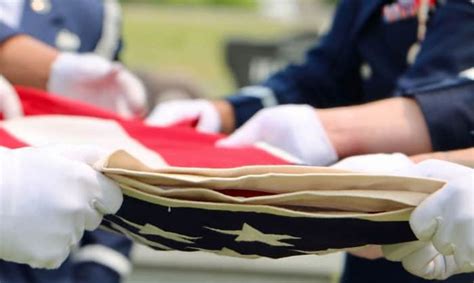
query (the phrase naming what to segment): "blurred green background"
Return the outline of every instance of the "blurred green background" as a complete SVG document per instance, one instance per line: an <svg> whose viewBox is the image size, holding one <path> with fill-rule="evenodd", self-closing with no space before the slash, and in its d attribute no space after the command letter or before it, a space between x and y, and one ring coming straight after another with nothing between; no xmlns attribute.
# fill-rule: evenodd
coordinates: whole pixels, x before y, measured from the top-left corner
<svg viewBox="0 0 474 283"><path fill-rule="evenodd" d="M132 68L140 67L151 71L158 70L165 73L175 73L189 77L198 82L204 87L206 96L214 97L228 94L236 88L225 65L223 56L224 52L223 47L227 39L237 36L243 36L260 40L274 39L291 34L297 31L318 29L318 18L308 21L283 21L262 16L259 10L256 0L148 0L136 1L123 1L125 47L123 61Z"/></svg>

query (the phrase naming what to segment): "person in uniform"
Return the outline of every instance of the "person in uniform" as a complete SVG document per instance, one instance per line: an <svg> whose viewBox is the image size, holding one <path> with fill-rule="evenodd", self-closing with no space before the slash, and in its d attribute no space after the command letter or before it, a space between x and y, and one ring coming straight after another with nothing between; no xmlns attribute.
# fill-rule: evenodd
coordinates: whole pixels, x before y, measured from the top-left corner
<svg viewBox="0 0 474 283"><path fill-rule="evenodd" d="M204 132L219 132L230 133L240 127L232 136L220 142L222 146L242 146L262 141L283 149L297 157L300 162L312 165L328 165L342 158L353 155L380 152L402 152L409 155L466 148L474 146L474 21L474 3L470 0L393 0L342 0L338 6L332 27L318 45L308 51L306 59L301 65L291 65L271 76L260 85L246 87L224 100L214 101L198 100L176 101L158 105L147 119L148 124L167 125L184 119L199 118L197 129ZM348 254L341 282L347 283L403 283L433 282L410 274L399 264L382 259L370 260ZM474 274L454 275L443 282L470 282L474 280ZM281 104L300 104L275 107Z"/></svg>
<svg viewBox="0 0 474 283"><path fill-rule="evenodd" d="M142 83L120 63L114 61L118 60L122 44L121 37L120 7L117 0L98 1L94 0L77 0L66 3L59 0L15 0L15 1L0 1L0 71L11 83L34 87L87 102L116 112L127 117L139 117L144 114L146 105L146 93Z"/></svg>
<svg viewBox="0 0 474 283"><path fill-rule="evenodd" d="M474 169L460 164L470 165L474 164L473 147L467 149L432 153L408 157L400 153L388 154L373 154L348 157L330 166L334 168L374 174L385 174L401 176L437 178L446 182L443 188L433 194L419 204L410 217L410 225L419 241L382 246L372 246L355 251L354 254L373 259L380 258L384 255L389 260L402 263L403 267L412 274L428 279L444 280L456 274L474 272L474 211L471 206L474 201ZM367 275L358 273L358 280L362 281ZM459 277L456 282L466 282L467 278ZM413 282L414 279L404 278L408 282ZM351 277L345 280L353 280Z"/></svg>
<svg viewBox="0 0 474 283"><path fill-rule="evenodd" d="M19 149L11 149L0 147L0 214L1 218L0 235L0 258L13 262L26 264L38 268L57 268L67 257L71 250L80 240L85 230L92 230L98 228L104 214L115 213L121 205L123 198L120 188L112 181L92 168L93 163L106 156L106 151L94 146L84 145L55 145L42 147L27 147ZM45 278L40 280L30 273L27 277L21 274L23 281L19 281L7 275L18 274L23 270L11 264L12 270L2 269L2 282L77 282L71 278L63 281L58 281L56 274L41 270ZM93 282L89 281L78 280L82 282Z"/></svg>
<svg viewBox="0 0 474 283"><path fill-rule="evenodd" d="M121 48L120 7L117 1L76 0L72 1L50 0L16 0L14 1L0 1L0 71L10 82L48 90L53 93L86 101L130 117L140 116L144 109L145 94L140 81L120 64L112 61L118 60ZM33 269L28 266L4 261L0 262L0 282L18 283L37 282L54 283L79 282L93 282L118 283L130 272L131 264L129 259L132 243L124 237L104 231L97 231L84 234L79 249L75 250L73 257L69 259L57 270L47 270ZM36 240L28 238L35 244L39 242L40 238ZM44 198L49 198L45 193Z"/></svg>

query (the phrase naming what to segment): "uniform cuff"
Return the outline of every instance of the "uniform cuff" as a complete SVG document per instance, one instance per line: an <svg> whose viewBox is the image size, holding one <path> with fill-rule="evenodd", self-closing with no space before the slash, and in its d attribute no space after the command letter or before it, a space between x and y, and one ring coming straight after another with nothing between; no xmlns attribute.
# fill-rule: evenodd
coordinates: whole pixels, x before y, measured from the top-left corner
<svg viewBox="0 0 474 283"><path fill-rule="evenodd" d="M248 120L257 112L262 108L276 106L278 103L274 94L271 89L263 86L251 86L243 88L237 93L225 99L233 106L235 116L235 120L237 128L244 124Z"/></svg>
<svg viewBox="0 0 474 283"><path fill-rule="evenodd" d="M116 274L120 277L125 277L129 275L132 269L132 265L128 257L119 252L112 248L106 246L100 245L86 245L80 249L73 255L73 259L75 263L79 266L83 266L85 264L91 263L103 268L108 271Z"/></svg>
<svg viewBox="0 0 474 283"><path fill-rule="evenodd" d="M19 30L11 28L11 27L1 22L0 23L0 43L2 43L4 42L10 38L17 35L21 33Z"/></svg>
<svg viewBox="0 0 474 283"><path fill-rule="evenodd" d="M438 89L426 90L412 95L418 103L422 111L430 133L433 150L438 151L442 151L470 147L474 145L474 115L471 110L474 109L474 81L466 81L456 85Z"/></svg>
<svg viewBox="0 0 474 283"><path fill-rule="evenodd" d="M123 277L118 273L114 270L108 267L100 265L96 263L90 262L82 262L75 265L73 269L73 277L75 280L75 282L92 283L98 282L105 283L113 283L122 282Z"/></svg>

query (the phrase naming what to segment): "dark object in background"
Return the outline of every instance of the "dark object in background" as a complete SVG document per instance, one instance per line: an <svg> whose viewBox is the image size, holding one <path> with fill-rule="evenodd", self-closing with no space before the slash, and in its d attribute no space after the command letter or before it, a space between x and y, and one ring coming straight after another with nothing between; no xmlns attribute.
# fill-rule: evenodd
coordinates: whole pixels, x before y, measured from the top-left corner
<svg viewBox="0 0 474 283"><path fill-rule="evenodd" d="M180 99L191 99L202 98L204 95L203 87L192 78L186 75L176 74L169 74L158 71L151 71L144 69L134 69L133 73L141 79L147 91L147 103L149 111L153 110L155 105L166 101Z"/></svg>
<svg viewBox="0 0 474 283"><path fill-rule="evenodd" d="M304 32L277 40L267 41L244 38L233 38L228 40L225 45L225 57L226 63L230 70L237 87L242 87L256 84L269 77L271 74L290 63L296 63L302 61L305 51L317 41L319 36L316 32Z"/></svg>

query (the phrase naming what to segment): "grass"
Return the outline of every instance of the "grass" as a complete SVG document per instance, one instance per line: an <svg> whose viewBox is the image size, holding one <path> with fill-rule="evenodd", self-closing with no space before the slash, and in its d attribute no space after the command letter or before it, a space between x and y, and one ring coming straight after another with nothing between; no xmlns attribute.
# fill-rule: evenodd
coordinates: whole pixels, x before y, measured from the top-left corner
<svg viewBox="0 0 474 283"><path fill-rule="evenodd" d="M225 95L235 89L234 85L223 60L223 46L227 38L235 36L244 36L262 39L274 38L283 35L287 35L298 27L262 18L254 11L247 9L211 8L185 7L137 4L125 4L123 8L124 14L124 29L125 47L123 59L126 64L132 67L138 67L166 72L186 74L196 79L205 87L208 96L213 97Z"/></svg>

